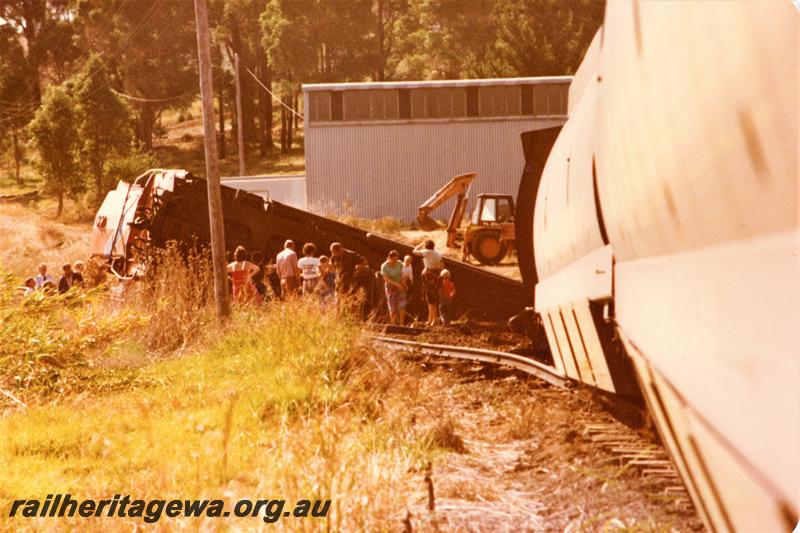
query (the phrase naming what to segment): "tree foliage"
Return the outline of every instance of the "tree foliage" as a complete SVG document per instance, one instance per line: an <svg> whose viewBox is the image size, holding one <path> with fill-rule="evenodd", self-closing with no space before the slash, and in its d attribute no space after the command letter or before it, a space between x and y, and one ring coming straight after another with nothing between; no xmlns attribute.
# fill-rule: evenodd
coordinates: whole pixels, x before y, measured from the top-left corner
<svg viewBox="0 0 800 533"><path fill-rule="evenodd" d="M411 58L409 70L414 74L428 78L479 78L573 74L602 21L604 2L596 0L508 0L501 2L489 0L413 0L423 29L417 35L416 55Z"/></svg>
<svg viewBox="0 0 800 533"><path fill-rule="evenodd" d="M223 131L227 114L235 130L234 55L239 54L242 67L241 86L245 148L257 143L263 155L273 147L274 98L249 75L248 70L281 99L279 136L282 153L291 150L298 121L300 88L302 83L560 75L573 73L601 22L604 9L604 0L208 0L214 52L214 82ZM165 0L0 0L0 150L11 148L18 169L25 155L26 125L40 106L43 89L64 83L76 101L75 116L83 115L80 130L84 160L98 200L104 192L103 175L108 172L109 158L125 160L132 132L144 152L152 148L160 133L160 116L167 109L183 110L198 97L197 54L193 2ZM110 89L127 96L124 101Z"/></svg>
<svg viewBox="0 0 800 533"><path fill-rule="evenodd" d="M147 150L152 148L159 115L164 109L186 106L198 96L197 58L193 2L180 1L142 0L83 0L78 3L76 23L80 25L83 41L88 48L103 55L111 68L119 72L122 92L138 99L132 101L136 120L135 135Z"/></svg>
<svg viewBox="0 0 800 533"><path fill-rule="evenodd" d="M30 70L26 67L23 47L15 37L13 30L9 25L0 26L0 56L8 59L0 63L0 139L9 138L15 166L15 180L21 184L20 168L22 163L24 150L24 128L32 118L35 107L33 101L32 82L30 78Z"/></svg>
<svg viewBox="0 0 800 533"><path fill-rule="evenodd" d="M73 24L71 20L73 0L0 0L0 25L10 28L14 35L24 43L23 66L28 71L26 77L34 102L38 105L41 99L43 81L59 83L65 79L73 63L81 53L75 44Z"/></svg>
<svg viewBox="0 0 800 533"><path fill-rule="evenodd" d="M283 79L296 82L360 81L363 77L369 57L364 45L365 31L370 24L372 0L332 0L324 3L313 0L270 0L261 19L264 32L263 42L276 71Z"/></svg>
<svg viewBox="0 0 800 533"><path fill-rule="evenodd" d="M48 89L43 101L43 105L37 110L34 118L30 124L30 131L39 154L37 165L45 181L46 190L58 198L57 217L61 216L63 209L64 195L82 190L81 167L79 160L81 143L79 131L80 118L76 102L63 87L55 86Z"/></svg>
<svg viewBox="0 0 800 533"><path fill-rule="evenodd" d="M104 195L103 175L105 162L112 158L126 155L130 150L132 138L131 123L131 116L127 103L111 90L114 79L105 63L99 55L92 55L74 81L74 95L79 103L81 123L80 130L82 141L82 152L86 168L94 183L96 201L101 201Z"/></svg>

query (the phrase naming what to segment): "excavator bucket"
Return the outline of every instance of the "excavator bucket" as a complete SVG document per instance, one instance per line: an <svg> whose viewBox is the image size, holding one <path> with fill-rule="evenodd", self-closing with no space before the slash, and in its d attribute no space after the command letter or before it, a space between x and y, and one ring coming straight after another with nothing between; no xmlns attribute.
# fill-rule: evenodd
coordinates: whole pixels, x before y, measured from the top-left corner
<svg viewBox="0 0 800 533"><path fill-rule="evenodd" d="M428 213L419 213L416 219L417 224L422 230L427 231L432 231L437 230L443 228L443 226L430 217Z"/></svg>

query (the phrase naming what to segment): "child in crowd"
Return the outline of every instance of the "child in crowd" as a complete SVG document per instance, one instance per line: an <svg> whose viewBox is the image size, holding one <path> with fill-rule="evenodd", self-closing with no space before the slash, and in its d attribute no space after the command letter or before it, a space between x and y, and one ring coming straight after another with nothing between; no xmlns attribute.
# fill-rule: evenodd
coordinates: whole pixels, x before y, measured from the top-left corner
<svg viewBox="0 0 800 533"><path fill-rule="evenodd" d="M413 259L411 255L406 255L403 260L402 265L402 282L406 288L406 297L409 303L412 299L412 295L416 294L416 286L414 282L413 263Z"/></svg>
<svg viewBox="0 0 800 533"><path fill-rule="evenodd" d="M323 305L327 305L333 300L336 281L336 272L328 256L323 255L319 257L320 265L320 280L317 286L317 291L322 300Z"/></svg>
<svg viewBox="0 0 800 533"><path fill-rule="evenodd" d="M22 296L28 296L35 292L36 287L34 277L29 277L24 280L24 286L20 288L24 291Z"/></svg>
<svg viewBox="0 0 800 533"><path fill-rule="evenodd" d="M320 279L320 259L314 257L316 250L316 246L312 243L306 243L303 247L303 251L304 257L299 260L297 265L301 272L302 280L302 291L304 295L313 294Z"/></svg>
<svg viewBox="0 0 800 533"><path fill-rule="evenodd" d="M262 252L257 250L251 253L250 259L252 263L259 267L259 271L252 275L251 280L262 302L267 300L269 296L267 290L264 280L267 272L263 265L264 263L264 256Z"/></svg>
<svg viewBox="0 0 800 533"><path fill-rule="evenodd" d="M73 269L73 273L74 283L79 286L83 286L84 280L84 269L85 265L83 261L79 260L74 262Z"/></svg>
<svg viewBox="0 0 800 533"><path fill-rule="evenodd" d="M440 301L440 312L443 324L448 326L452 318L452 303L456 293L456 289L451 279L451 274L447 269L443 269L440 274L441 278Z"/></svg>
<svg viewBox="0 0 800 533"><path fill-rule="evenodd" d="M413 277L413 273L412 262L413 260L411 255L406 255L403 260L402 273L402 278L407 291L409 291L414 281Z"/></svg>

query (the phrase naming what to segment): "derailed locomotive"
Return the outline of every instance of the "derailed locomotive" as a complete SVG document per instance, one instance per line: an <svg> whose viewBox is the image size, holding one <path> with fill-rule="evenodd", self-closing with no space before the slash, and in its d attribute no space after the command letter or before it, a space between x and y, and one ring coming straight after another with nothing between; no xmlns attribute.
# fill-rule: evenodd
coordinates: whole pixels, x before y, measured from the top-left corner
<svg viewBox="0 0 800 533"><path fill-rule="evenodd" d="M95 218L92 239L92 255L108 260L117 276L130 278L143 273L149 246L162 247L169 241L205 246L210 240L206 181L186 171L153 169L136 178L132 183L120 182L116 190L109 192ZM290 238L299 243L314 242L320 250L327 250L332 242L339 242L368 259L372 268L379 268L390 250L395 249L402 255L411 254L412 246L358 228L240 190L221 186L226 248L230 252L240 243L250 251L258 251L272 258L281 250L286 239ZM502 320L530 305L531 300L522 283L446 257L445 266L466 290L460 292L456 312L472 314L475 318ZM412 300L409 312L423 313L422 302ZM421 261L415 258L415 274L419 280Z"/></svg>
<svg viewBox="0 0 800 533"><path fill-rule="evenodd" d="M608 2L603 26L596 35L570 87L568 120L560 131L531 132L523 136L527 163L518 198L517 238L521 264L536 265L522 274L535 292L535 309L544 325L555 367L566 376L616 394L640 389L663 440L706 526L712 531L790 531L797 525L800 494L800 399L798 395L800 332L800 289L798 185L798 13L789 2Z"/></svg>

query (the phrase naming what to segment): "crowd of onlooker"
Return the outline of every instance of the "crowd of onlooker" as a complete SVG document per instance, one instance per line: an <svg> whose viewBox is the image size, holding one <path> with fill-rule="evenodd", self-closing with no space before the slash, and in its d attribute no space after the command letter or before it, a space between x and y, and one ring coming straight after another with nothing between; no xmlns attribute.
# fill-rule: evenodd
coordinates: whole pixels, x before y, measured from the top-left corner
<svg viewBox="0 0 800 533"><path fill-rule="evenodd" d="M328 255L320 255L315 243L304 243L299 257L294 241L286 240L283 250L275 257L274 263L266 263L261 252L254 252L250 258L244 246L237 247L227 268L234 302L260 303L274 296L284 300L298 296L317 297L323 306L338 305L350 305L362 319L367 320L380 315L379 309L385 301L390 323L403 325L407 322L406 307L411 299L423 299L427 304L428 315L426 325L447 324L452 320L452 304L456 291L449 272L443 267L442 254L435 250L434 242L429 240L414 247L412 254L422 257L423 267L420 280L414 280L413 257L409 254L401 260L397 250L391 250L377 273L372 270L367 259L337 242L331 244Z"/></svg>
<svg viewBox="0 0 800 533"><path fill-rule="evenodd" d="M72 263L64 263L62 266L62 272L58 279L48 272L48 265L44 263L40 263L38 267L38 271L35 276L26 278L21 289L26 297L37 291L41 291L45 293L57 293L61 294L65 293L74 287L82 287L84 283L84 262L79 260Z"/></svg>
<svg viewBox="0 0 800 533"><path fill-rule="evenodd" d="M328 255L320 255L315 243L305 243L301 251L302 257L298 256L294 241L286 240L283 250L268 264L260 251L249 255L243 246L236 247L227 268L234 303L261 303L271 298L288 299L299 296L318 298L323 306L349 306L363 321L386 315L380 311L385 306L390 324L405 325L408 321L406 310L409 301L425 302L427 306L427 326L450 323L456 290L448 270L444 268L441 253L435 250L434 241L428 240L414 247L412 254L421 257L423 268L419 279L415 279L412 255L407 255L401 260L397 250L391 250L378 271L373 271L367 259L337 242L331 244ZM84 261L63 264L59 279L48 272L47 264L41 263L35 276L26 278L21 289L25 297L39 291L46 294L65 293L74 288L84 286Z"/></svg>

